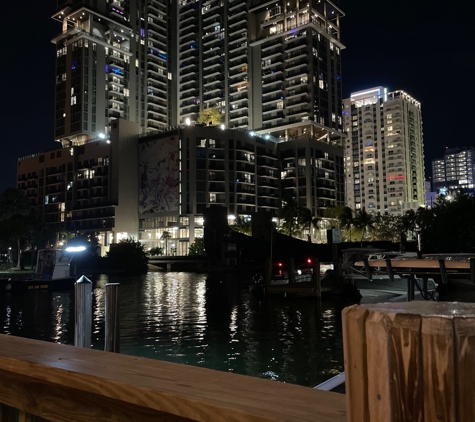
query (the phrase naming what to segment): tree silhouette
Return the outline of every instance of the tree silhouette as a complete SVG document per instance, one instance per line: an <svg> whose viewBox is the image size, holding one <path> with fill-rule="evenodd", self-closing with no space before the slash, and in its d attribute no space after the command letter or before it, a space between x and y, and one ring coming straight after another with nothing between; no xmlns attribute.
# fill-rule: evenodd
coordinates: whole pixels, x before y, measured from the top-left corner
<svg viewBox="0 0 475 422"><path fill-rule="evenodd" d="M250 220L247 220L243 217L238 215L235 219L233 224L230 226L232 230L248 235L252 235L252 224Z"/></svg>
<svg viewBox="0 0 475 422"><path fill-rule="evenodd" d="M361 242L361 246L365 236L368 232L374 228L374 217L364 209L357 211L354 218L353 223L354 227L362 231Z"/></svg>
<svg viewBox="0 0 475 422"><path fill-rule="evenodd" d="M349 231L349 240L351 243L351 231L353 223L354 218L353 215L353 210L350 208L345 206L341 212L337 217L340 224L340 228L344 229Z"/></svg>
<svg viewBox="0 0 475 422"><path fill-rule="evenodd" d="M164 240L165 240L165 256L168 256L168 239L170 239L172 237L169 231L164 231L161 236L161 239Z"/></svg>

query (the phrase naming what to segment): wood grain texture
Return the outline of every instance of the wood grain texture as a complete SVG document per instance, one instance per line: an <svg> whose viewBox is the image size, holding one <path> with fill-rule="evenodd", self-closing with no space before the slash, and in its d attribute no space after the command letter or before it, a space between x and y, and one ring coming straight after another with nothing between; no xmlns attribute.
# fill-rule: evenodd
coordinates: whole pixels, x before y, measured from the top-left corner
<svg viewBox="0 0 475 422"><path fill-rule="evenodd" d="M475 389L475 320L472 318L454 318L455 342L456 351L455 352L455 359L457 371L456 390L458 401L456 408L457 412L457 420L461 422L471 422L475 421L475 401L473 396Z"/></svg>
<svg viewBox="0 0 475 422"><path fill-rule="evenodd" d="M370 311L366 321L366 345L368 376L368 385L367 390L368 398L369 422L391 422L392 408L391 404L390 383L391 374L390 369L391 362L389 350L390 332L392 324L392 320L386 313L378 311Z"/></svg>
<svg viewBox="0 0 475 422"><path fill-rule="evenodd" d="M347 422L364 422L369 420L367 393L367 388L368 382L367 378L366 357L365 322L368 315L368 311L361 307L355 305L344 309L342 313L343 333L344 349L345 383L347 410Z"/></svg>
<svg viewBox="0 0 475 422"><path fill-rule="evenodd" d="M454 332L453 321L451 317L423 316L421 329L422 337L422 363L424 375L424 411L425 421L430 422L434 421L457 422L456 413L455 376L454 347Z"/></svg>
<svg viewBox="0 0 475 422"><path fill-rule="evenodd" d="M422 352L421 331L421 316L413 314L396 314L391 329L391 370L392 422L424 422L424 417L423 406L421 406L423 399L423 390L421 356Z"/></svg>
<svg viewBox="0 0 475 422"><path fill-rule="evenodd" d="M26 339L12 336L0 335L0 372L6 376L0 378L1 393L0 401L30 412L37 410L43 394L49 403L55 395L64 392L61 408L54 411L50 408L41 410L41 416L70 409L74 409L75 403L92 403L100 419L92 418L87 420L127 420L118 418L128 406L138 411L136 421L180 421L188 419L195 421L231 422L252 421L260 422L271 421L297 421L342 422L346 420L345 397L339 394L326 392L304 387L166 362ZM28 394L9 395L4 390L16 382L15 392L28 389ZM63 415L54 420L78 420L77 415L67 418ZM11 375L7 384L7 374Z"/></svg>

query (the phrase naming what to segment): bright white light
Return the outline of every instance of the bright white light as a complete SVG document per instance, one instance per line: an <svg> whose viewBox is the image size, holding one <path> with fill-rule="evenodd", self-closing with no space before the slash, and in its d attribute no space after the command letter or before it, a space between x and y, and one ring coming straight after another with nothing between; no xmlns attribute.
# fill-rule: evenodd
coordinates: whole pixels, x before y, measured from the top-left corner
<svg viewBox="0 0 475 422"><path fill-rule="evenodd" d="M87 248L84 246L71 246L64 249L68 252L81 252L85 250Z"/></svg>
<svg viewBox="0 0 475 422"><path fill-rule="evenodd" d="M101 133L98 135L100 139L104 139L105 137L106 136L102 133Z"/></svg>
<svg viewBox="0 0 475 422"><path fill-rule="evenodd" d="M108 144L112 143L111 142L109 138L106 142Z"/></svg>
<svg viewBox="0 0 475 422"><path fill-rule="evenodd" d="M186 124L186 125L190 126L191 125L191 121L190 118L186 118L185 122Z"/></svg>
<svg viewBox="0 0 475 422"><path fill-rule="evenodd" d="M225 129L225 125L223 124L221 124L220 127L223 131Z"/></svg>

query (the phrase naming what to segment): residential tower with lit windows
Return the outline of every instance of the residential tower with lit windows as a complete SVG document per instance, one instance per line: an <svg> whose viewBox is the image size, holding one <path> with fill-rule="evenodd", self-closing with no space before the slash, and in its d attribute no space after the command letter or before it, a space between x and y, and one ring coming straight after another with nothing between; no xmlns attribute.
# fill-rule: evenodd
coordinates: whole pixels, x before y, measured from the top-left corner
<svg viewBox="0 0 475 422"><path fill-rule="evenodd" d="M474 190L475 162L475 147L459 147L455 148L446 149L443 158L432 160L432 190L440 194L449 195L456 195L462 193L473 194Z"/></svg>
<svg viewBox="0 0 475 422"><path fill-rule="evenodd" d="M415 209L425 204L423 134L422 127L421 103L403 91L388 92L385 87L376 87L366 90L352 93L350 98L344 100L343 123L348 136L345 147L345 193L347 206L355 210L364 209L369 212L380 213L403 214L406 210Z"/></svg>

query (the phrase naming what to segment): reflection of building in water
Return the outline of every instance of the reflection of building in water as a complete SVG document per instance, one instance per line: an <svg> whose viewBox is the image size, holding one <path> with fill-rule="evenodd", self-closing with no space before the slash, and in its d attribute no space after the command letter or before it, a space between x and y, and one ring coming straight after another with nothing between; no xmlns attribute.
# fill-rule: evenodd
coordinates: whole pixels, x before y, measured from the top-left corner
<svg viewBox="0 0 475 422"><path fill-rule="evenodd" d="M54 292L52 295L52 315L53 327L52 340L55 342L64 344L65 340L69 340L71 336L70 332L73 331L70 323L74 320L71 314L74 310L74 308L71 304L71 292Z"/></svg>

